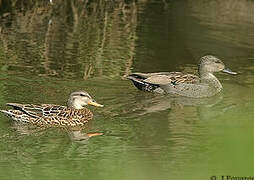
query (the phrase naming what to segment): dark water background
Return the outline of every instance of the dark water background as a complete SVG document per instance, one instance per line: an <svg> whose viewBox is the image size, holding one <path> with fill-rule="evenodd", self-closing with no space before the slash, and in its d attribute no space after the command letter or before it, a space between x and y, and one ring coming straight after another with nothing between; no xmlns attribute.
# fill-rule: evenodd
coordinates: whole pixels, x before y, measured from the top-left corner
<svg viewBox="0 0 254 180"><path fill-rule="evenodd" d="M52 5L47 1L9 1L1 0L0 5L0 107L5 109L5 102L65 104L70 92L79 89L87 90L99 103L105 104L104 108L91 108L95 116L93 121L78 134L57 128L38 130L18 126L4 116L0 116L0 179L7 179L145 179L210 179L210 176L253 176L254 127L254 30L254 2L247 0L210 0L132 1L80 1L76 0L56 1ZM130 72L175 71L197 72L197 65L200 57L207 54L217 55L229 67L240 74L233 76L216 73L224 88L222 93L212 98L197 100L155 95L138 91L125 78ZM80 135L85 137L87 132L102 132L104 135L81 140L74 138Z"/></svg>

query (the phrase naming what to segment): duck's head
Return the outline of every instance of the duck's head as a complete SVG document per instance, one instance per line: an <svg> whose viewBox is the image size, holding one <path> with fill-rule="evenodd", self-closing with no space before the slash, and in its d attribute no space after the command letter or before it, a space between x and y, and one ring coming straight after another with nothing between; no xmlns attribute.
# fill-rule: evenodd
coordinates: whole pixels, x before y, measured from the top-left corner
<svg viewBox="0 0 254 180"><path fill-rule="evenodd" d="M236 74L238 73L234 72L229 69L225 68L225 66L223 62L219 59L216 57L212 55L208 55L201 57L199 67L199 73L202 74L218 72L220 71L231 74Z"/></svg>
<svg viewBox="0 0 254 180"><path fill-rule="evenodd" d="M90 105L91 105L99 107L103 107L104 106L98 103L94 100L93 99L87 92L83 91L76 91L71 93L69 98L68 101L68 107L70 107L76 109L81 109L85 107L83 106Z"/></svg>

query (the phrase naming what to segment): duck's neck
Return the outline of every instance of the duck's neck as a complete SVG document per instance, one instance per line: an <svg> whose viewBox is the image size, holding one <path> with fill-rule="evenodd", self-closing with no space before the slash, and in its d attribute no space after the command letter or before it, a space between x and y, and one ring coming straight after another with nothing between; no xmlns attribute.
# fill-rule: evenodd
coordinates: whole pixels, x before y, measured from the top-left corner
<svg viewBox="0 0 254 180"><path fill-rule="evenodd" d="M222 86L220 82L213 74L209 72L207 73L201 72L200 75L201 82L204 83L209 84L209 86L213 88L216 92L220 92L222 90Z"/></svg>
<svg viewBox="0 0 254 180"><path fill-rule="evenodd" d="M75 109L83 109L85 107L78 105L73 104L71 106L67 106L70 108Z"/></svg>
<svg viewBox="0 0 254 180"><path fill-rule="evenodd" d="M68 108L77 109L83 109L84 108L81 104L81 103L76 100L70 101L69 99L68 104Z"/></svg>

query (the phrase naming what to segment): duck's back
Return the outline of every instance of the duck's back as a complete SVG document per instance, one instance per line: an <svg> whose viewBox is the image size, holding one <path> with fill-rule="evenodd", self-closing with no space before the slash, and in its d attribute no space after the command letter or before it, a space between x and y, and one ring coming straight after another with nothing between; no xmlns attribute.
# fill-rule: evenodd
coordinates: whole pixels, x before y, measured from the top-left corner
<svg viewBox="0 0 254 180"><path fill-rule="evenodd" d="M182 83L193 84L200 83L200 78L197 76L196 75L179 72L170 72L166 73L155 73L144 80L146 82L156 84L160 84L158 85L165 84L170 84L168 83L177 84Z"/></svg>

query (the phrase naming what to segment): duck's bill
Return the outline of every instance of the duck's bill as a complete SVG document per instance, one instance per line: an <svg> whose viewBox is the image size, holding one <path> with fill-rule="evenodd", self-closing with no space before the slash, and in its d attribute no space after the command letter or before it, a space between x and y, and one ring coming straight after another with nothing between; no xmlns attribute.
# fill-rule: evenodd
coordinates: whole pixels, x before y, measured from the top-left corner
<svg viewBox="0 0 254 180"><path fill-rule="evenodd" d="M229 74L236 75L238 73L231 71L233 70L231 70L227 68L226 68L223 70L221 71Z"/></svg>
<svg viewBox="0 0 254 180"><path fill-rule="evenodd" d="M94 101L91 101L87 103L90 105L92 105L97 107L101 107L105 106Z"/></svg>

